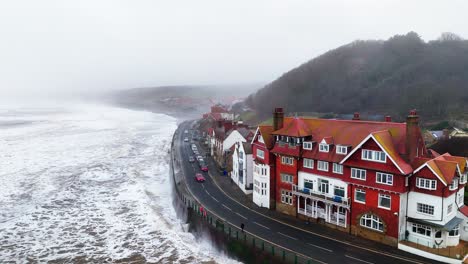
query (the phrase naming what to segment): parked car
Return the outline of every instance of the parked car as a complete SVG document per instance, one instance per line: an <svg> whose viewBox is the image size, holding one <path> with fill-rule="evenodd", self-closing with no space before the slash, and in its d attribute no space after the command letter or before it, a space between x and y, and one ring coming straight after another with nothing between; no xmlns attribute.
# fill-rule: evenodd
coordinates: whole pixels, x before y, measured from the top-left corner
<svg viewBox="0 0 468 264"><path fill-rule="evenodd" d="M190 163L195 162L195 158L193 156L189 156L189 162L192 162Z"/></svg>
<svg viewBox="0 0 468 264"><path fill-rule="evenodd" d="M208 172L208 166L206 165L202 165L201 168L202 171L204 172Z"/></svg>
<svg viewBox="0 0 468 264"><path fill-rule="evenodd" d="M204 162L204 160L202 156L200 155L199 155L195 157L197 158L196 159L200 162Z"/></svg>
<svg viewBox="0 0 468 264"><path fill-rule="evenodd" d="M184 133L188 133L188 130L185 130Z"/></svg>
<svg viewBox="0 0 468 264"><path fill-rule="evenodd" d="M200 154L198 150L194 150L193 152L195 155L199 155Z"/></svg>
<svg viewBox="0 0 468 264"><path fill-rule="evenodd" d="M195 176L195 180L198 182L204 182L205 180L204 176L200 173L197 173Z"/></svg>
<svg viewBox="0 0 468 264"><path fill-rule="evenodd" d="M188 142L189 141L187 137L185 137L184 140L184 142Z"/></svg>

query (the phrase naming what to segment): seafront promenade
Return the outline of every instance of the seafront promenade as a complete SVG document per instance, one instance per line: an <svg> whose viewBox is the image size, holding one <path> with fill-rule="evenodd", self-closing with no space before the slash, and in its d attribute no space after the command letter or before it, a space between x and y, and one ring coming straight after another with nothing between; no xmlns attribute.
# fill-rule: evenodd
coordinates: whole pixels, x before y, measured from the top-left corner
<svg viewBox="0 0 468 264"><path fill-rule="evenodd" d="M207 223L217 227L231 237L243 240L248 244L264 252L270 253L285 261L295 263L418 263L439 263L429 259L407 253L392 247L376 243L312 223L308 223L292 217L285 216L273 211L257 207L232 184L227 176L222 176L211 158L206 158L210 172L203 173L206 179L205 183L199 183L194 180L194 174L200 172L197 164L188 162L188 158L191 154L190 142L184 142L184 137L190 137L190 133L183 133L192 129L192 122L183 122L179 127L174 136L171 160L177 165L176 171L178 176L175 183L179 189L184 189L185 195L191 196L194 201L187 201L187 196L182 196L185 204L199 213L202 206L202 216L207 218ZM203 153L203 146L194 141ZM242 223L244 227L244 233L239 229Z"/></svg>

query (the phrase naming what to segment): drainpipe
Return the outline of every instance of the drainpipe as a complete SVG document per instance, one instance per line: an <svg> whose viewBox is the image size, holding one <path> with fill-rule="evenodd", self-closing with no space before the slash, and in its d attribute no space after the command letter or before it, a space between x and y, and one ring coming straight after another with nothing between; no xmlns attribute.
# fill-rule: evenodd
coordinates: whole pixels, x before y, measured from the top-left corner
<svg viewBox="0 0 468 264"><path fill-rule="evenodd" d="M352 232L352 204L353 204L352 201L354 192L353 191L353 186L354 185L350 184L351 190L351 194L350 198L351 202L349 203L350 205L350 209L349 226L349 233L351 236Z"/></svg>

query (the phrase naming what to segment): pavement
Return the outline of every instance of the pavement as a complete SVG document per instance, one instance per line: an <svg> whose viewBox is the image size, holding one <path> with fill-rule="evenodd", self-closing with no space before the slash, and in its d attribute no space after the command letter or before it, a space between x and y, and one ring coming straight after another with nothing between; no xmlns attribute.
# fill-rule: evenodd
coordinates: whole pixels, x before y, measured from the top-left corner
<svg viewBox="0 0 468 264"><path fill-rule="evenodd" d="M272 210L256 206L251 200L251 196L245 196L236 185L230 182L230 178L223 176L212 158L205 159L210 169L208 173L201 172L197 164L188 162L188 157L193 154L191 148L191 143L183 141L184 137L191 137L190 133L184 133L185 129L190 131L193 122L183 122L179 127L174 138L174 145L176 156L182 172L186 178L187 187L194 196L210 211L214 212L238 226L244 224L245 230L263 239L309 257L319 263L355 263L359 264L386 263L440 263L435 261L402 251L396 248L354 236L347 233L332 229L319 224L308 223ZM196 182L194 178L196 173L202 173L207 180L203 183ZM203 155L205 151L198 141L194 141Z"/></svg>

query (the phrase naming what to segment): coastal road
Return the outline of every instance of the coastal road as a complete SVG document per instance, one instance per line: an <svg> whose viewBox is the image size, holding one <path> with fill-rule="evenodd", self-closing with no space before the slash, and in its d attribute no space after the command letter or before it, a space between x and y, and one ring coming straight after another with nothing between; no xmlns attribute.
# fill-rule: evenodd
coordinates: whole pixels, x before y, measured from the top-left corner
<svg viewBox="0 0 468 264"><path fill-rule="evenodd" d="M264 239L309 257L319 263L355 263L359 264L404 263L440 263L429 259L424 258L401 251L401 254L390 253L366 248L341 241L337 238L330 238L308 232L281 222L275 220L247 208L225 195L218 187L207 173L203 173L206 179L205 183L199 183L194 180L194 175L201 172L196 162L192 163L188 162L188 157L193 154L191 148L191 143L182 141L186 137L192 138L190 133L184 133L185 130L191 131L191 122L184 122L179 127L178 132L175 138L174 146L179 150L176 158L180 160L181 168L185 175L188 188L207 209L214 212L235 225L240 226L242 222L245 226L245 230L258 236Z"/></svg>

